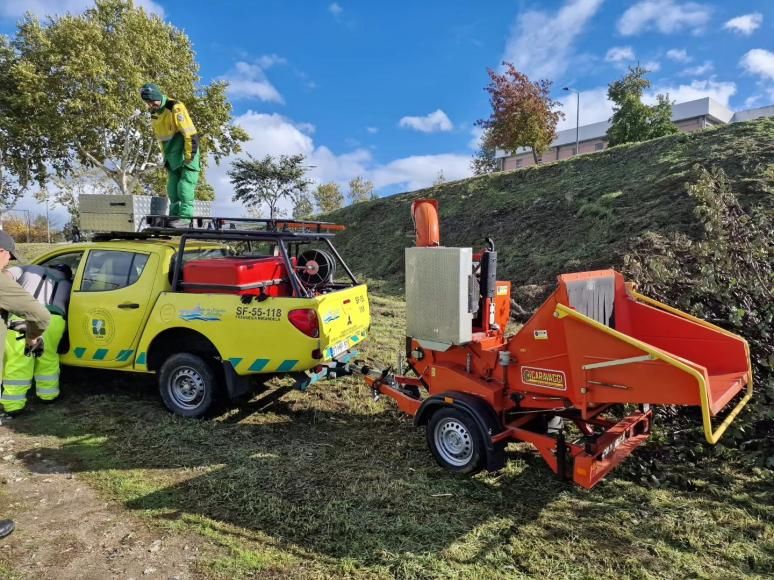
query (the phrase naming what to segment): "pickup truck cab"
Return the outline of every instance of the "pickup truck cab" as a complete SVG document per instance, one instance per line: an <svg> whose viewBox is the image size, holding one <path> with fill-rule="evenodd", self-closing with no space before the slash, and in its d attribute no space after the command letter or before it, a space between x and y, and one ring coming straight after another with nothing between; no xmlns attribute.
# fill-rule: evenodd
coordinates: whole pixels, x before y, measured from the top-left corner
<svg viewBox="0 0 774 580"><path fill-rule="evenodd" d="M172 230L158 227L135 234L108 234L96 236L93 241L60 247L36 258L36 265L64 263L71 267L74 277L68 313L67 350L60 355L62 365L157 374L161 397L170 410L182 416L201 417L211 411L218 398L243 396L273 376L288 375L294 379L293 386L304 389L318 380L348 374L354 348L366 338L371 322L366 284L359 283L333 246L329 223L241 219L228 230L223 219L207 224L211 229ZM257 223L258 229L243 229Z"/></svg>

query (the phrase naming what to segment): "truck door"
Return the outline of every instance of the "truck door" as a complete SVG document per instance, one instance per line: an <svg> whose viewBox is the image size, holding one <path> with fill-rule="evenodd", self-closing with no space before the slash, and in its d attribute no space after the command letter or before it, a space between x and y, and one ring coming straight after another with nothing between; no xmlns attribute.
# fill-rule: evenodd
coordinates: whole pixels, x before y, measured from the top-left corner
<svg viewBox="0 0 774 580"><path fill-rule="evenodd" d="M151 298L159 257L154 254L122 250L94 250L89 251L75 280L68 313L68 321L70 332L70 350L60 358L62 363L83 366L109 368L129 367L133 362L135 351Z"/></svg>

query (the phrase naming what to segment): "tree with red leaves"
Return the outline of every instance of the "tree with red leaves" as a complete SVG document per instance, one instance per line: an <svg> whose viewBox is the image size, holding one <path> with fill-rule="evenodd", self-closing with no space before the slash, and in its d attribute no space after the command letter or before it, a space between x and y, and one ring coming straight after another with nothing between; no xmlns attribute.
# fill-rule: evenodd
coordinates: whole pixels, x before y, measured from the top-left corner
<svg viewBox="0 0 774 580"><path fill-rule="evenodd" d="M501 75L491 69L486 69L491 80L485 90L489 93L492 112L489 119L478 120L475 124L485 129L487 146L504 150L512 154L522 147L531 148L535 162L548 147L554 138L557 122L565 116L561 111L554 110L560 103L550 98L550 89L553 83L546 79L533 82L524 74L519 72L511 63L503 62L506 71Z"/></svg>

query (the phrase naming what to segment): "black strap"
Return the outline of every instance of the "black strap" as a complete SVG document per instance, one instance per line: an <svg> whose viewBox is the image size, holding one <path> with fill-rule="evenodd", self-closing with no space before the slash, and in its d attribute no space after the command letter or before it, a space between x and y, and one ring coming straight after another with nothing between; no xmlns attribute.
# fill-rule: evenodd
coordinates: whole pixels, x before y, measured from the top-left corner
<svg viewBox="0 0 774 580"><path fill-rule="evenodd" d="M38 299L41 290L47 278L46 274L42 274L41 279L34 293L33 294L34 299Z"/></svg>
<svg viewBox="0 0 774 580"><path fill-rule="evenodd" d="M51 293L50 298L50 303L52 303L53 305L56 295L57 289L60 283L60 280L56 280L54 283Z"/></svg>

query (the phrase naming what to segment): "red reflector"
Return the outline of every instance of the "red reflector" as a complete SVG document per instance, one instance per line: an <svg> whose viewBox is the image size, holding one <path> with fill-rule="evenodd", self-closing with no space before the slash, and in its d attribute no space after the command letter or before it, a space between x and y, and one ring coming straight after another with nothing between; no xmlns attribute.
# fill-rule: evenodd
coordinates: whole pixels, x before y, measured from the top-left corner
<svg viewBox="0 0 774 580"><path fill-rule="evenodd" d="M349 299L347 299L343 301L343 304L348 304L352 301Z"/></svg>
<svg viewBox="0 0 774 580"><path fill-rule="evenodd" d="M296 310L291 310L288 314L288 319L292 325L306 335L313 338L319 338L319 325L316 312L312 309L298 309Z"/></svg>

